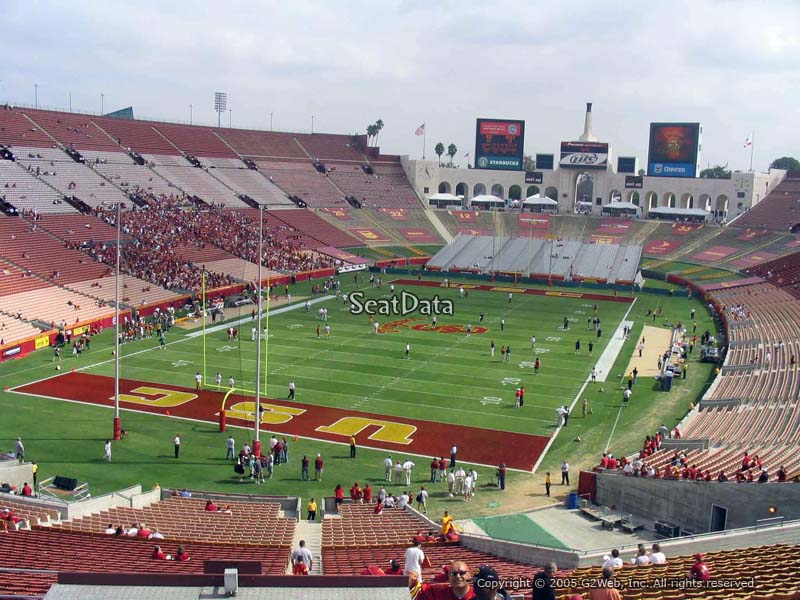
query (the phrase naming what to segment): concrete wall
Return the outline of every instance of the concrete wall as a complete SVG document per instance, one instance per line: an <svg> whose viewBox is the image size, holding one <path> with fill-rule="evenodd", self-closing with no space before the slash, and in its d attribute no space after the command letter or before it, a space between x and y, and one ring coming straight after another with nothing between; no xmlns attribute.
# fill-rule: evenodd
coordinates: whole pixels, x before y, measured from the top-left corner
<svg viewBox="0 0 800 600"><path fill-rule="evenodd" d="M130 500L132 496L142 493L141 486L138 484L129 488L101 496L89 498L82 501L68 504L62 514L62 518L67 519L73 519L117 507L130 507Z"/></svg>
<svg viewBox="0 0 800 600"><path fill-rule="evenodd" d="M19 464L16 460L12 461L0 461L0 483L8 483L15 486L20 490L26 481L33 489L33 480L32 467L31 463L27 463Z"/></svg>
<svg viewBox="0 0 800 600"><path fill-rule="evenodd" d="M616 474L600 473L597 477L597 503L607 506L614 506L618 511L630 513L649 521L668 521L694 532L708 532L713 503L728 510L726 529L753 526L761 519L781 516L789 520L800 519L800 485L792 483L747 484L660 480L629 477ZM773 515L768 509L773 505L778 511Z"/></svg>
<svg viewBox="0 0 800 600"><path fill-rule="evenodd" d="M461 544L466 547L530 565L544 565L554 560L560 569L568 569L577 568L580 564L580 555L574 551L552 548L528 545L467 534L461 534Z"/></svg>

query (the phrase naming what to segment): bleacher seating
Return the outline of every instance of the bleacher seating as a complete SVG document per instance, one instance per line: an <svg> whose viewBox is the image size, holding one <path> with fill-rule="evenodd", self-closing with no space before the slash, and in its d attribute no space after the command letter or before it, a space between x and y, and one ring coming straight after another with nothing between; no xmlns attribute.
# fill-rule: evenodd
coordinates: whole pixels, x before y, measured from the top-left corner
<svg viewBox="0 0 800 600"><path fill-rule="evenodd" d="M0 217L0 257L22 268L42 277L50 279L57 284L63 284L101 277L109 273L109 268L93 261L87 255L69 248L65 248L65 244L44 231L36 222L30 223L19 217Z"/></svg>
<svg viewBox="0 0 800 600"><path fill-rule="evenodd" d="M284 573L289 555L287 547L269 547L250 545L246 540L233 545L193 542L184 546L191 556L189 561L167 561L152 559L151 555L155 542L100 534L96 535L76 532L60 531L50 527L19 531L6 535L0 535L0 563L22 569L38 569L75 572L138 573L203 573L203 561L212 559L223 560L245 559L261 561L263 575L278 575ZM159 544L165 553L175 555L178 543L162 539Z"/></svg>
<svg viewBox="0 0 800 600"><path fill-rule="evenodd" d="M91 245L95 243L116 242L117 230L93 215L76 214L42 215L34 221L38 227L54 235L68 244L73 248L78 248L85 244ZM119 238L124 242L130 239L122 231ZM32 221L29 216L28 221Z"/></svg>
<svg viewBox="0 0 800 600"><path fill-rule="evenodd" d="M410 511L388 509L379 515L372 514L374 506L369 504L345 503L340 506L340 518L332 518L323 520L322 537L322 548L346 548L392 546L407 544L421 530L428 531L429 525Z"/></svg>
<svg viewBox="0 0 800 600"><path fill-rule="evenodd" d="M33 146L47 148L53 147L55 143L43 132L41 128L35 125L25 117L23 111L17 109L13 110L0 110L0 144L8 146L12 146L12 150L16 155L16 145L29 146Z"/></svg>
<svg viewBox="0 0 800 600"><path fill-rule="evenodd" d="M126 274L120 276L120 303L136 307L178 299L179 294ZM116 300L116 277L110 276L101 278L68 284L67 288L76 292L102 300L110 305Z"/></svg>
<svg viewBox="0 0 800 600"><path fill-rule="evenodd" d="M0 509L7 508L11 509L15 515L27 521L30 527L35 526L49 524L60 519L60 514L58 510L47 508L32 502L29 502L20 498L15 498L7 494L0 494Z"/></svg>
<svg viewBox="0 0 800 600"><path fill-rule="evenodd" d="M17 208L20 213L24 210L36 210L41 213L56 212L63 213L73 210L70 206L61 202L61 194L27 171L23 164L13 161L0 160L0 197Z"/></svg>
<svg viewBox="0 0 800 600"><path fill-rule="evenodd" d="M800 298L800 289L797 284L800 284L800 252L796 252L767 262L765 262L745 270L749 274L758 276L767 280L775 286L782 289L791 294L796 298Z"/></svg>
<svg viewBox="0 0 800 600"><path fill-rule="evenodd" d="M160 123L156 125L157 130L184 153L195 157L204 156L208 157L237 158L236 153L229 148L215 133L214 129L207 127Z"/></svg>
<svg viewBox="0 0 800 600"><path fill-rule="evenodd" d="M366 174L362 168L364 162L358 163L348 163L326 164L329 179L347 196L355 197L365 207L420 208L421 204L414 192L407 182L400 166L388 166L374 167L372 175Z"/></svg>
<svg viewBox="0 0 800 600"><path fill-rule="evenodd" d="M106 119L95 119L105 131L118 141L121 150L129 149L142 154L159 154L164 155L177 154L175 147L168 141L153 127L154 123L144 121L106 118Z"/></svg>
<svg viewBox="0 0 800 600"><path fill-rule="evenodd" d="M10 263L0 259L0 295L7 295L41 289L49 287L49 283L38 277L26 274L26 272Z"/></svg>
<svg viewBox="0 0 800 600"><path fill-rule="evenodd" d="M27 169L40 180L57 189L62 195L75 196L90 206L94 207L106 202L114 203L126 200L124 193L99 175L84 165L77 163L63 151L56 149L45 149L29 147L19 147L20 153L17 158L17 162Z"/></svg>
<svg viewBox="0 0 800 600"><path fill-rule="evenodd" d="M290 548L297 521L279 516L280 504L260 502L222 502L223 506L230 507L230 514L204 511L205 501L201 499L187 498L169 498L140 509L120 507L111 509L92 515L52 526L57 530L100 534L110 525L128 527L133 523L145 523L150 530L156 529L165 536L166 542L200 542L208 544L236 544Z"/></svg>
<svg viewBox="0 0 800 600"><path fill-rule="evenodd" d="M4 571L0 568L0 589L2 593L11 596L23 596L29 598L43 598L47 593L51 586L57 582L57 573L53 573L41 572L33 570L29 571Z"/></svg>
<svg viewBox="0 0 800 600"><path fill-rule="evenodd" d="M297 209L291 210L269 211L267 214L269 218L286 225L294 230L303 234L302 240L305 247L315 249L321 246L346 247L359 245L360 242L348 234L325 221L313 212L308 210Z"/></svg>
<svg viewBox="0 0 800 600"><path fill-rule="evenodd" d="M784 232L800 223L800 180L788 176L781 182L772 191L750 210L732 222L731 226L739 229L746 228L761 228L773 231Z"/></svg>
<svg viewBox="0 0 800 600"><path fill-rule="evenodd" d="M289 159L302 159L308 162L308 155L295 140L295 134L288 133L232 129L222 129L217 131L218 135L234 148L239 155L245 156L257 161L264 158Z"/></svg>
<svg viewBox="0 0 800 600"><path fill-rule="evenodd" d="M108 179L115 185L128 193L136 193L160 195L169 195L178 193L177 188L171 183L146 166L136 164L132 158L121 152L100 152L88 151L83 153L87 163L91 168L100 173Z"/></svg>
<svg viewBox="0 0 800 600"><path fill-rule="evenodd" d="M115 311L104 303L100 307L98 302L94 299L63 288L53 286L42 289L0 296L0 311L14 315L23 320L30 321L38 320L50 323L59 323L64 322L69 325L74 323L87 321L111 315Z"/></svg>
<svg viewBox="0 0 800 600"><path fill-rule="evenodd" d="M258 171L247 168L241 160L228 158L210 158L203 156L198 158L204 166L209 167L208 173L239 193L246 195L255 200L260 204L271 206L281 205L288 206L294 206L285 193L272 182L263 174Z"/></svg>
<svg viewBox="0 0 800 600"><path fill-rule="evenodd" d="M213 204L237 207L244 205L237 196L236 192L208 173L205 168L198 168L191 165L184 158L173 155L144 155L145 159L154 163L153 170L165 179L171 182L184 193L197 196L209 204Z"/></svg>
<svg viewBox="0 0 800 600"><path fill-rule="evenodd" d="M25 114L65 147L71 147L80 152L84 150L113 151L118 149L118 144L96 125L94 117L82 114L39 110L24 110Z"/></svg>
<svg viewBox="0 0 800 600"><path fill-rule="evenodd" d="M341 205L347 206L343 193L334 186L327 176L320 173L314 168L313 164L307 160L293 161L266 161L256 160L256 164L261 172L288 194L299 197L310 207L320 207Z"/></svg>
<svg viewBox="0 0 800 600"><path fill-rule="evenodd" d="M329 134L314 133L316 134L296 134L295 139L305 150L312 159L323 161L355 161L364 162L365 158L361 150L357 137Z"/></svg>
<svg viewBox="0 0 800 600"><path fill-rule="evenodd" d="M745 451L759 455L768 471L770 481L775 481L782 465L791 477L800 470L800 458L795 450L800 436L800 405L796 402L800 389L800 373L797 362L800 351L800 301L767 282L711 291L708 296L725 318L728 328L728 350L720 373L696 409L686 418L682 433L682 439L704 439L709 441L709 450L695 450L687 454L686 461L704 472L709 469L714 479L722 469L730 480L741 465L741 457ZM667 465L673 455L673 450L662 450L647 458L647 463L657 468ZM757 479L760 473L756 472L752 474Z"/></svg>
<svg viewBox="0 0 800 600"><path fill-rule="evenodd" d="M536 573L536 567L457 545L423 545L422 549L432 566L423 568L423 580L430 582L434 576L442 572L442 568L454 560L462 560L475 570L482 565L490 565L494 567L501 579L531 577ZM341 575L352 576L359 575L367 566L376 565L385 568L392 559L397 560L402 567L405 550L410 546L410 539L402 545L367 548L362 547L342 548L324 548L322 555L324 575Z"/></svg>

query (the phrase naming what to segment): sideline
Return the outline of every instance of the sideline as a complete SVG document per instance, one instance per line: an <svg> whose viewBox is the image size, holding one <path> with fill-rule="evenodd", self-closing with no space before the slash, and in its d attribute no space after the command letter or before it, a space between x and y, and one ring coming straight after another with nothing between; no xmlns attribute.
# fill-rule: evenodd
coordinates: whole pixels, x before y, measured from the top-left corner
<svg viewBox="0 0 800 600"><path fill-rule="evenodd" d="M201 336L205 333L213 333L225 330L232 326L240 325L248 322L252 322L252 316L242 317L235 321L230 321L209 327L204 330L201 328L185 335L184 338L191 339ZM292 304L288 304L276 309L269 311L270 316L275 315L279 315L299 308L305 305L305 301ZM326 295L309 300L309 304L312 305L329 300L337 298L332 295ZM264 308L262 305L262 317L265 313Z"/></svg>
<svg viewBox="0 0 800 600"><path fill-rule="evenodd" d="M550 448L558 436L563 426L560 422L552 433L551 437L534 466L531 473L535 473L546 456ZM614 339L622 336L622 331L623 323L629 323L628 316L638 298L635 298L628 308L614 333ZM571 414L591 379L591 375L587 375L581 387L569 406L568 409ZM611 341L599 359L602 361L611 348ZM614 353L614 359L611 363L612 365L621 349L622 341Z"/></svg>

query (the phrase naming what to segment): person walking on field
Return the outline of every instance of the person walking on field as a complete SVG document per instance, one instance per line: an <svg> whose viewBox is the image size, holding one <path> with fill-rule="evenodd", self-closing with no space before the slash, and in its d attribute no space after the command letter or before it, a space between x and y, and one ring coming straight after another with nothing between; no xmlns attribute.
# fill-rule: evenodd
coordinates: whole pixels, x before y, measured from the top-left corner
<svg viewBox="0 0 800 600"><path fill-rule="evenodd" d="M177 460L179 457L181 441L180 435L176 433L174 440L174 455Z"/></svg>

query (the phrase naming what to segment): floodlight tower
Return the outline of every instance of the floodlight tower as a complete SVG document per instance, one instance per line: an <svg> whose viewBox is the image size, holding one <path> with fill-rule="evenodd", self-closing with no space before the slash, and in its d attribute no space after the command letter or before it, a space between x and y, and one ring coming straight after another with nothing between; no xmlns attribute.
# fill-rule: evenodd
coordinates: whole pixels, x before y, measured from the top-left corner
<svg viewBox="0 0 800 600"><path fill-rule="evenodd" d="M221 121L221 114L226 113L227 105L227 94L222 92L216 92L215 95L214 108L218 115L218 127L220 127Z"/></svg>

